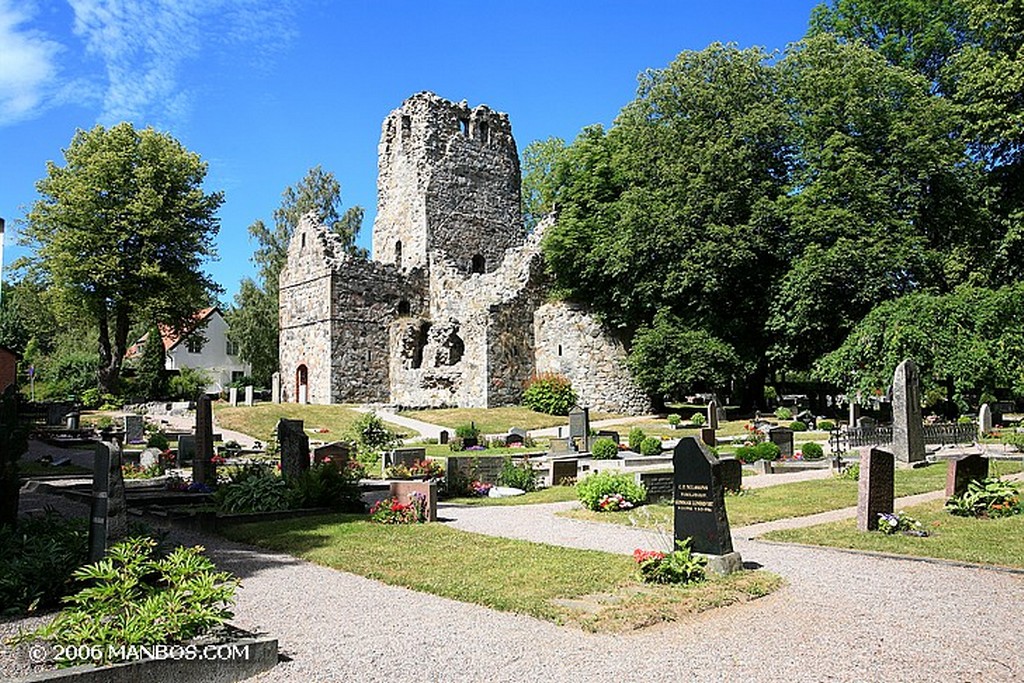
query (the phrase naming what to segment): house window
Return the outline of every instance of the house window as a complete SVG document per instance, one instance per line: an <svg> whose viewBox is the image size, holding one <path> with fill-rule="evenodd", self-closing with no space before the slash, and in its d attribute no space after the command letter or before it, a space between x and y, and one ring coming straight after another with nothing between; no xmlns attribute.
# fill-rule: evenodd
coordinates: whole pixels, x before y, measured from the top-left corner
<svg viewBox="0 0 1024 683"><path fill-rule="evenodd" d="M229 356L239 356L239 344L227 338L226 343L226 354Z"/></svg>
<svg viewBox="0 0 1024 683"><path fill-rule="evenodd" d="M231 371L231 383L234 384L240 382L244 379L245 375L244 371Z"/></svg>
<svg viewBox="0 0 1024 683"><path fill-rule="evenodd" d="M195 354L201 353L204 346L204 339L198 336L188 337L186 344L188 353Z"/></svg>

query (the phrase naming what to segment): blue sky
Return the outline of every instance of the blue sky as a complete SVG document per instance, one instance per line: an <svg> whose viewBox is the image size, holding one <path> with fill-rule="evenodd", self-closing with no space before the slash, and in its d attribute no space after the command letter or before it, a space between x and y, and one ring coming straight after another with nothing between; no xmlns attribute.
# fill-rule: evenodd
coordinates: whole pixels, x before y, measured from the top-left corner
<svg viewBox="0 0 1024 683"><path fill-rule="evenodd" d="M168 132L209 163L207 189L225 191L218 242L220 259L206 266L231 299L242 277L253 274L247 226L258 217L269 222L283 190L319 163L340 180L345 206L360 204L368 211L359 242L368 248L376 200L376 151L382 119L410 95L423 90L508 112L520 150L533 140L556 136L571 140L586 124L609 123L634 94L637 73L666 65L679 53L718 41L780 49L803 36L815 0L619 1L572 2L521 0L501 3L453 0L50 0L46 1L0 0L0 214L7 222L5 265L25 251L15 245L17 224L36 197L34 186L49 159L63 164L61 155L76 130L126 121Z"/></svg>

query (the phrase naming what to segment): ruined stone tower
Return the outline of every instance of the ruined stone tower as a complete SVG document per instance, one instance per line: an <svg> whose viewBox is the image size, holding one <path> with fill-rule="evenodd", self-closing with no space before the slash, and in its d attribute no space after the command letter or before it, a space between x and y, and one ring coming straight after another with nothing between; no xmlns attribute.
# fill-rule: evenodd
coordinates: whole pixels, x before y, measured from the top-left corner
<svg viewBox="0 0 1024 683"><path fill-rule="evenodd" d="M427 265L429 252L436 250L444 254L461 273L495 271L506 249L523 241L520 196L520 166L508 114L494 112L482 104L471 110L466 103L455 104L426 91L410 97L384 120L379 148L378 209L373 232L373 259L405 268Z"/></svg>
<svg viewBox="0 0 1024 683"><path fill-rule="evenodd" d="M486 407L519 403L525 383L536 371L567 374L583 403L604 411L639 412L649 409L649 399L634 385L625 367L625 348L579 304L546 303L548 289L539 245L546 224L526 235L520 214L520 167L508 116L481 105L473 109L426 92L411 97L384 120L379 147L378 210L373 230L373 260L365 261L348 255L327 228L305 217L294 232L280 280L280 356L283 400L317 403L372 402L412 407Z"/></svg>

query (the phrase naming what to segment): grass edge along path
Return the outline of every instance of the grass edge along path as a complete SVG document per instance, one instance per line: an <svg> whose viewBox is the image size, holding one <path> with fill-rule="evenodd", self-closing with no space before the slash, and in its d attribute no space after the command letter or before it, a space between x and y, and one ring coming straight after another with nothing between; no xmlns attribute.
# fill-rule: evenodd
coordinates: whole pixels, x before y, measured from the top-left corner
<svg viewBox="0 0 1024 683"><path fill-rule="evenodd" d="M943 510L943 501L932 501L906 508L905 512L921 522L923 527L931 535L922 538L898 534L888 535L878 532L857 532L855 518L806 527L771 531L758 538L772 541L884 553L894 555L939 559L958 562L1024 569L1024 514L994 519L983 519L953 516Z"/></svg>
<svg viewBox="0 0 1024 683"><path fill-rule="evenodd" d="M735 528L782 519L799 517L856 506L858 482L839 478L828 478L769 486L744 491L742 495L726 495L725 500L730 526ZM558 515L589 521L649 527L663 526L670 529L672 524L671 505L667 503L656 503L643 506L638 511L594 512L585 509L562 511ZM896 470L894 489L897 498L944 489L947 468L945 463L936 463L926 467ZM992 461L991 476L1005 475L1021 471L1021 463L1013 461Z"/></svg>
<svg viewBox="0 0 1024 683"><path fill-rule="evenodd" d="M767 595L783 585L783 579L766 571L743 572L684 588L642 585L634 579L635 564L630 556L563 547L471 533L438 524L406 525L376 525L360 515L328 515L233 526L224 533L230 539L284 552L315 563L386 583L498 610L524 614L558 623L573 623L591 631L622 631L635 629Z"/></svg>

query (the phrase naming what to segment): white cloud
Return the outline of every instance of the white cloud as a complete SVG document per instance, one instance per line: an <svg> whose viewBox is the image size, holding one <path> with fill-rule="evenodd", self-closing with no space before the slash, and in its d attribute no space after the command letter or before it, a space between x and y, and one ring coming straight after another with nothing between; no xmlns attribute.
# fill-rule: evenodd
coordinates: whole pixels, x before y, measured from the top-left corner
<svg viewBox="0 0 1024 683"><path fill-rule="evenodd" d="M2 51L0 62L0 127L31 117L49 105L47 98L56 85L57 68L55 62L62 46L38 31L24 26L32 17L27 7L23 5L16 6L12 0L0 0L0 44Z"/></svg>

